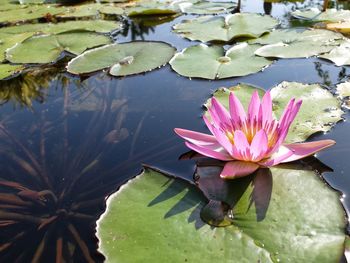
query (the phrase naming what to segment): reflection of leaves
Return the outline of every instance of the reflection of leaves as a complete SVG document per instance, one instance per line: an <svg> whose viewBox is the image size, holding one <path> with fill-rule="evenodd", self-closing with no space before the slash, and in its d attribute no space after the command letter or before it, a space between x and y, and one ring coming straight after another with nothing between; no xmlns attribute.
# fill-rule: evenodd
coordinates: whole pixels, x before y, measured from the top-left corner
<svg viewBox="0 0 350 263"><path fill-rule="evenodd" d="M50 82L57 77L58 73L62 70L63 66L62 63L54 66L44 67L31 68L25 73L15 78L4 81L1 81L0 94L0 100L2 104L12 101L15 105L31 107L32 105L32 101L35 100L40 103L44 102L47 96L47 91ZM61 75L59 80L64 87L68 85L69 79Z"/></svg>

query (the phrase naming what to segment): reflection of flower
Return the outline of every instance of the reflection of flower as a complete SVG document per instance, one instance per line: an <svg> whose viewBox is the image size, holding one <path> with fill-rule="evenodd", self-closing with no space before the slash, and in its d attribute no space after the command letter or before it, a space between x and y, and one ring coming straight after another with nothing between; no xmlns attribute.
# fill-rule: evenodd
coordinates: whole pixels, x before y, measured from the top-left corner
<svg viewBox="0 0 350 263"><path fill-rule="evenodd" d="M289 162L303 158L335 144L334 140L324 140L313 142L303 143L283 144L288 133L289 128L299 110L301 104L301 100L296 102L295 99L290 100L283 113L279 121L275 119L272 114L272 103L270 92L266 92L261 103L257 91L255 91L252 96L249 105L247 115L242 105L235 95L231 92L229 98L229 112L213 97L211 100L211 105L208 109L211 119L210 121L205 115L203 118L212 135L176 128L175 131L178 135L187 140L186 145L191 149L203 155L223 161L227 161L220 175L223 178L233 178L245 176L254 172L260 167L270 167L282 163Z"/></svg>

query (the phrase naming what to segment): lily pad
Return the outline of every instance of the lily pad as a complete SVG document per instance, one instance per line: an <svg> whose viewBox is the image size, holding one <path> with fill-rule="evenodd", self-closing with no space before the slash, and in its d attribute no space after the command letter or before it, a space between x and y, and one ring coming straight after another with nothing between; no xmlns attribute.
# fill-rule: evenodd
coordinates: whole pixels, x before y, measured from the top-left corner
<svg viewBox="0 0 350 263"><path fill-rule="evenodd" d="M0 23L12 23L16 22L32 20L41 18L45 17L49 15L51 16L58 15L58 14L66 12L67 8L65 7L58 6L54 5L32 5L28 6L25 6L22 8L8 10L0 11Z"/></svg>
<svg viewBox="0 0 350 263"><path fill-rule="evenodd" d="M350 41L348 40L344 42L340 45L341 46L335 48L328 53L318 56L321 58L329 60L336 64L338 66L350 65Z"/></svg>
<svg viewBox="0 0 350 263"><path fill-rule="evenodd" d="M224 48L220 46L207 46L203 44L189 47L174 56L170 62L173 69L174 70L181 75L188 77L195 77L209 79L219 79L232 77L243 76L258 72L272 63L272 61L254 55L254 53L259 46L257 45L249 45L246 43L242 43L232 47L225 52Z"/></svg>
<svg viewBox="0 0 350 263"><path fill-rule="evenodd" d="M226 227L212 227L203 222L200 215L208 200L198 188L189 182L162 174L148 168L142 174L131 180L116 193L109 197L106 211L98 221L97 234L100 240L99 249L105 256L107 262L178 262L197 262L199 258L204 262L243 262L251 262L339 262L344 250L346 220L344 213L337 193L324 184L314 172L279 168L273 168L271 172L271 181L274 187L268 188L263 184L257 184L255 180L247 184L244 180L234 180L232 185L235 202L230 204L233 208L233 224ZM271 198L258 202L257 193L268 189ZM265 216L261 219L260 214L261 205L267 206Z"/></svg>
<svg viewBox="0 0 350 263"><path fill-rule="evenodd" d="M350 10L346 10L328 9L327 10L323 12L321 11L317 8L312 8L308 10L297 10L291 13L295 18L306 20L311 20L317 22L336 22L350 20Z"/></svg>
<svg viewBox="0 0 350 263"><path fill-rule="evenodd" d="M256 40L251 41L251 43L266 45L256 50L255 54L260 56L267 57L290 58L300 58L313 56L331 51L333 49L343 41L343 37L341 34L327 30L319 29L314 30L306 30L302 32L287 30L277 30Z"/></svg>
<svg viewBox="0 0 350 263"><path fill-rule="evenodd" d="M179 11L178 9L173 7L169 5L164 5L166 4L156 1L152 1L148 2L142 2L134 6L132 6L125 8L125 11L128 16L132 16L159 15L173 15L178 13Z"/></svg>
<svg viewBox="0 0 350 263"><path fill-rule="evenodd" d="M346 109L347 108L350 109L350 82L343 82L345 83L341 83L336 86L337 92L339 94L340 98L344 100Z"/></svg>
<svg viewBox="0 0 350 263"><path fill-rule="evenodd" d="M12 34L16 34L32 32L33 34L37 33L52 34L56 34L65 32L70 31L75 31L82 30L103 33L108 33L116 29L120 29L122 24L120 22L100 20L85 20L81 21L71 21L56 23L49 23L27 24L0 28L0 37L2 33Z"/></svg>
<svg viewBox="0 0 350 263"><path fill-rule="evenodd" d="M5 51L9 48L13 47L15 44L20 43L24 40L32 36L32 34L30 33L22 33L13 35L13 34L0 33L0 62L4 61L5 59Z"/></svg>
<svg viewBox="0 0 350 263"><path fill-rule="evenodd" d="M90 4L87 4L69 7L64 13L57 15L58 17L65 18L72 18L91 17L96 16L99 14L99 10L103 5L99 3L94 3Z"/></svg>
<svg viewBox="0 0 350 263"><path fill-rule="evenodd" d="M175 48L174 48L168 44L160 42L136 42L117 44L108 45L88 51L70 61L67 68L69 73L78 74L84 74L93 72L107 68L110 68L109 73L115 76L123 76L145 72L165 65L175 53Z"/></svg>
<svg viewBox="0 0 350 263"><path fill-rule="evenodd" d="M86 49L110 43L112 41L109 37L90 32L70 32L54 35L46 35L34 36L25 40L21 43L16 45L10 49L7 50L6 55L7 60L13 63L50 63L55 61L59 58L63 51L69 52L75 55L81 54Z"/></svg>
<svg viewBox="0 0 350 263"><path fill-rule="evenodd" d="M274 106L273 111L277 119L281 116L284 109L290 99L294 98L303 100L303 103L297 116L291 126L286 140L288 143L304 141L313 134L319 132L326 132L330 130L334 124L341 120L344 113L341 109L340 101L327 90L316 84L304 84L296 82L287 82L285 81L276 86L271 89L271 94ZM228 109L228 99L230 91L234 91L238 98L243 101L243 104L247 106L252 93L257 87L249 85L244 85L240 84L240 85L226 89L220 89L215 92L213 96L217 98ZM263 91L260 89L260 96L262 96Z"/></svg>
<svg viewBox="0 0 350 263"><path fill-rule="evenodd" d="M186 2L182 2L178 5L181 11L181 12L189 14L197 14L204 15L217 14L230 12L233 9L237 7L237 4L233 2L219 2L205 1L201 1L193 3L192 2L184 1Z"/></svg>
<svg viewBox="0 0 350 263"><path fill-rule="evenodd" d="M17 73L23 69L23 66L19 65L1 64L0 65L0 80L7 78Z"/></svg>
<svg viewBox="0 0 350 263"><path fill-rule="evenodd" d="M224 17L218 16L205 16L183 21L173 27L175 33L177 33L183 37L192 40L198 40L203 42L214 41L223 41L227 42L240 37L256 38L271 30L278 25L278 21L271 17L266 15L264 16L251 13L236 13Z"/></svg>

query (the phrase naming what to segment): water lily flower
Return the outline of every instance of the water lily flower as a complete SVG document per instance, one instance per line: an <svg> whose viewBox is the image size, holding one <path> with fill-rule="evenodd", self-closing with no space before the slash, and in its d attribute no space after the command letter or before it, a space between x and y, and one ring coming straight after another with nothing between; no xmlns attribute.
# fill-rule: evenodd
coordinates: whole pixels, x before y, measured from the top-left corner
<svg viewBox="0 0 350 263"><path fill-rule="evenodd" d="M174 131L185 140L187 147L205 156L221 160L226 162L220 176L223 178L236 178L248 175L254 172L260 167L271 167L283 163L294 161L314 154L319 151L335 144L334 140L324 140L311 142L286 144L284 142L287 136L289 128L296 116L301 106L302 101L290 100L279 120L275 119L272 112L272 99L269 91L267 91L261 101L256 90L252 95L248 108L247 114L239 100L231 91L229 98L229 112L214 96L211 100L211 105L208 109L210 116L210 121L205 115L203 118L212 135L205 134L185 129L175 128Z"/></svg>

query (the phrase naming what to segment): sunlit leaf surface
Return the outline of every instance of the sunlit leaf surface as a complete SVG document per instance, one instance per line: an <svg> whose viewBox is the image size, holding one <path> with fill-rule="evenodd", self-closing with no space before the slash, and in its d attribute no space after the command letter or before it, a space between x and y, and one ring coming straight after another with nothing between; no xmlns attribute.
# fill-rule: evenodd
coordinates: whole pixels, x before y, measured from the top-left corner
<svg viewBox="0 0 350 263"><path fill-rule="evenodd" d="M171 65L174 70L181 75L188 77L195 77L209 79L220 79L232 77L243 76L261 71L265 67L266 67L272 63L272 61L267 59L255 56L254 52L260 47L257 45L249 45L246 43L242 43L233 46L226 51L220 46L208 46L203 44L187 48L174 56L170 62Z"/></svg>
<svg viewBox="0 0 350 263"><path fill-rule="evenodd" d="M100 250L106 257L108 262L126 262L149 261L164 262L170 259L174 262L194 262L201 258L201 262L227 261L240 262L243 258L249 262L336 262L341 258L345 239L344 230L345 226L344 213L337 193L324 184L314 172L284 168L263 169L250 177L241 180L223 181L228 182L230 189L226 196L220 195L224 185L210 184L210 178L213 182L219 175L221 167L209 167L209 172L198 171L200 191L191 183L165 175L147 168L142 174L131 180L116 193L109 197L106 211L98 221L97 234L100 240ZM232 201L226 204L232 208L232 225L225 227L212 227L201 220L201 211L209 199L210 211L217 205L219 210L224 205L220 201Z"/></svg>
<svg viewBox="0 0 350 263"><path fill-rule="evenodd" d="M111 39L107 36L97 34L90 32L68 32L55 35L46 35L34 36L13 47L6 52L6 59L13 63L48 63L56 61L59 58L63 51L69 52L75 55L81 54L86 49L110 43Z"/></svg>
<svg viewBox="0 0 350 263"><path fill-rule="evenodd" d="M313 56L331 51L333 49L343 41L343 37L341 34L329 31L327 30L318 29L314 30L307 30L302 32L294 30L277 30L258 39L250 42L264 45L264 46L256 50L255 54L261 56L267 57L290 58L300 58Z"/></svg>
<svg viewBox="0 0 350 263"><path fill-rule="evenodd" d="M235 38L243 37L256 38L267 32L268 32L278 25L278 21L271 17L250 13L238 13L234 14L231 14L224 17L218 16L206 16L183 21L181 23L174 25L174 32L185 38L192 40L198 40L203 42L214 41L229 41Z"/></svg>
<svg viewBox="0 0 350 263"><path fill-rule="evenodd" d="M145 72L162 66L168 62L175 53L175 49L168 44L160 42L133 42L129 43L115 44L105 46L86 52L72 60L68 65L67 69L70 73L79 74L89 73L108 68L110 68L109 73L115 76L123 76Z"/></svg>

